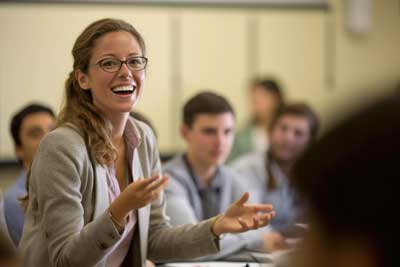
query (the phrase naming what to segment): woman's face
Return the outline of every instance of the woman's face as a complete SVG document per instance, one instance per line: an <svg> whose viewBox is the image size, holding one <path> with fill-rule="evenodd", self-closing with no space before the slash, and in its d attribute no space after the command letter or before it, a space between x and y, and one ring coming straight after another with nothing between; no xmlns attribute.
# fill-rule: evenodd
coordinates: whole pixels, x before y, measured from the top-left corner
<svg viewBox="0 0 400 267"><path fill-rule="evenodd" d="M260 86L257 86L252 89L250 97L252 112L255 117L257 121L264 123L269 123L274 116L278 106L278 98L275 94L268 90Z"/></svg>
<svg viewBox="0 0 400 267"><path fill-rule="evenodd" d="M91 90L94 105L101 110L104 115L109 116L117 115L123 113L130 112L135 104L143 88L145 74L145 70L135 71L131 71L126 64L122 64L121 68L116 72L111 73L103 70L98 63L100 60L112 58L124 61L131 57L139 56L143 56L141 48L137 40L131 33L124 31L109 32L96 40L92 53L87 74L77 70L77 78L82 89L87 90Z"/></svg>

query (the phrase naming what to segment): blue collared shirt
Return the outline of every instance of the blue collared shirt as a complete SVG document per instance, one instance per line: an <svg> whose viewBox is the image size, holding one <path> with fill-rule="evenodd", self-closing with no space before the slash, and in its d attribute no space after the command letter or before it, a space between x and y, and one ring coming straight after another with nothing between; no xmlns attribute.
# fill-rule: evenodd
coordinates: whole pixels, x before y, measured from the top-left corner
<svg viewBox="0 0 400 267"><path fill-rule="evenodd" d="M19 198L26 196L27 193L26 188L26 174L23 170L18 177L16 182L12 186L4 195L4 208L5 218L9 234L12 240L17 247L21 238L25 219L24 216L24 212L20 202Z"/></svg>

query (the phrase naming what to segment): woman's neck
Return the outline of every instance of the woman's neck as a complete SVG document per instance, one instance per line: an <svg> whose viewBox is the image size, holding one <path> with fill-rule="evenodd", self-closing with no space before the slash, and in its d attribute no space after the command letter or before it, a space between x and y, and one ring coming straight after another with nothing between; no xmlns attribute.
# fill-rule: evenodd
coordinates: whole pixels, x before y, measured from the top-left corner
<svg viewBox="0 0 400 267"><path fill-rule="evenodd" d="M120 143L121 144L125 128L129 115L129 113L124 113L119 116L107 117L111 125L111 138L113 143L115 147L118 147Z"/></svg>

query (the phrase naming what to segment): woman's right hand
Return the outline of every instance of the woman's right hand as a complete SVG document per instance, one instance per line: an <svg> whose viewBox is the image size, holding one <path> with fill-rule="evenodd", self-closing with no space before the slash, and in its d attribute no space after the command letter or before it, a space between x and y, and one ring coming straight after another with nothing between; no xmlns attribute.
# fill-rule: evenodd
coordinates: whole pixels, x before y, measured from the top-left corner
<svg viewBox="0 0 400 267"><path fill-rule="evenodd" d="M158 198L161 192L164 190L168 183L168 176L164 175L162 177L158 174L150 178L141 178L129 184L121 193L112 203L109 208L109 212L110 212L113 219L117 225L124 226L126 223L126 218L128 214L131 210L136 210L143 207L147 205Z"/></svg>

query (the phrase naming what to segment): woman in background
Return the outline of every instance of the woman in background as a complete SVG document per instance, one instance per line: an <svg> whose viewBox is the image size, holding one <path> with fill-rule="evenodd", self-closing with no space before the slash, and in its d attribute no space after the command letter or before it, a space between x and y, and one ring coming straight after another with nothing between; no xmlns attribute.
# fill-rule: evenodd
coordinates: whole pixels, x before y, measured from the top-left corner
<svg viewBox="0 0 400 267"><path fill-rule="evenodd" d="M273 79L260 79L254 81L251 86L250 93L251 120L246 126L238 130L235 136L233 147L227 161L230 162L244 154L252 152L265 152L269 146L268 130L270 129L271 123L278 111L283 107L284 101L283 93L278 82Z"/></svg>

